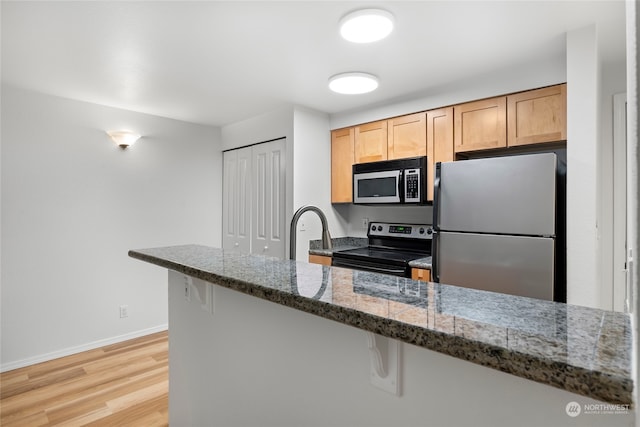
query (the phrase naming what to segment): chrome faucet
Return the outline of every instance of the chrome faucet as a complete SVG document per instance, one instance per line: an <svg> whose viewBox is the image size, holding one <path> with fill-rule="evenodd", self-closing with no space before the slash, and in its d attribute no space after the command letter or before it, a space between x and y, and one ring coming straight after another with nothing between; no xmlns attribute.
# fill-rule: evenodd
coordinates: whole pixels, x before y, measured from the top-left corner
<svg viewBox="0 0 640 427"><path fill-rule="evenodd" d="M314 211L319 217L322 224L322 249L332 249L331 237L329 231L326 217L322 211L316 206L307 205L299 208L295 213L292 219L290 229L290 259L296 259L296 249L297 227L298 220L302 214L308 211Z"/></svg>

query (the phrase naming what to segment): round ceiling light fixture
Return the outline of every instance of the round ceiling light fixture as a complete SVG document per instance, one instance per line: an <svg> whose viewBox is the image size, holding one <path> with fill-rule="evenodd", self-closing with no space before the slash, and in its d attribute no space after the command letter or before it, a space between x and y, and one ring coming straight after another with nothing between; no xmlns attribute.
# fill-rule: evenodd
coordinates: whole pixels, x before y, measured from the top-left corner
<svg viewBox="0 0 640 427"><path fill-rule="evenodd" d="M393 29L394 25L394 19L392 14L382 9L361 9L350 13L344 16L339 23L340 33L344 39L356 43L368 43L380 40L389 35Z"/></svg>
<svg viewBox="0 0 640 427"><path fill-rule="evenodd" d="M376 76L367 73L359 72L346 72L348 73L343 73L332 76L329 80L329 88L336 93L345 94L361 94L370 92L378 88L378 80Z"/></svg>

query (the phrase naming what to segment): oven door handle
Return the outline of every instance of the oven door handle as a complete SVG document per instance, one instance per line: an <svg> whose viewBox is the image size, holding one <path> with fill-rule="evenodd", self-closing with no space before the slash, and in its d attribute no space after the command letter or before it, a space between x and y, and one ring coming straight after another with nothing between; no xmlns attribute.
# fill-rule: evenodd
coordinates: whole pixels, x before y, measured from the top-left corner
<svg viewBox="0 0 640 427"><path fill-rule="evenodd" d="M406 271L404 267L390 268L386 268L378 266L374 266L369 264L360 263L356 261L351 261L344 259L338 259L337 260L335 256L332 261L332 266L350 268L363 271L377 272L381 273L404 276Z"/></svg>

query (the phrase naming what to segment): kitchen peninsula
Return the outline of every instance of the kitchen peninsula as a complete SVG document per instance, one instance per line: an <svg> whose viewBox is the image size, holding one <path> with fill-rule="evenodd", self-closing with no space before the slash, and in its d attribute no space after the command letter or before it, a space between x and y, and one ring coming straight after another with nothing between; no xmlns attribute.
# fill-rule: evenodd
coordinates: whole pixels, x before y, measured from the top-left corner
<svg viewBox="0 0 640 427"><path fill-rule="evenodd" d="M352 270L229 252L204 246L190 245L129 251L129 256L169 269L170 424L199 425L206 421L218 425L515 425L575 425L565 408L573 402L583 405L608 403L612 413L581 415L580 425L628 425L633 421L631 365L631 329L628 316L624 314Z"/></svg>

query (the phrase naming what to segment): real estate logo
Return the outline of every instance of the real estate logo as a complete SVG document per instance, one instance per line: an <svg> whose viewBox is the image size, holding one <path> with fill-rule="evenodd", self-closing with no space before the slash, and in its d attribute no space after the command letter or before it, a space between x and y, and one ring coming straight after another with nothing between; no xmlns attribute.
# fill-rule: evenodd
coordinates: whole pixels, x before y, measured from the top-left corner
<svg viewBox="0 0 640 427"><path fill-rule="evenodd" d="M582 405L574 401L570 401L565 408L566 414L571 417L576 417L581 414L588 415L625 415L630 413L630 405L626 404L591 403Z"/></svg>
<svg viewBox="0 0 640 427"><path fill-rule="evenodd" d="M572 401L567 404L565 408L566 414L571 417L577 417L581 412L581 408L580 404L574 401Z"/></svg>

